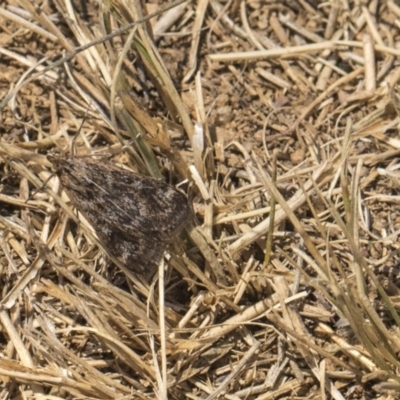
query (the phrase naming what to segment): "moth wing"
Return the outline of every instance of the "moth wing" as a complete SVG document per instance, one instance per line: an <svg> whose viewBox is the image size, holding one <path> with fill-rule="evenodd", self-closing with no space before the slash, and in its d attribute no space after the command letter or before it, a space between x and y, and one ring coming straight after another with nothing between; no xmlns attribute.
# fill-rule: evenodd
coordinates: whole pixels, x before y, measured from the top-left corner
<svg viewBox="0 0 400 400"><path fill-rule="evenodd" d="M139 274L145 274L155 271L161 259L166 246L160 245L159 241L152 237L142 238L129 236L122 231L112 231L105 227L98 231L97 234L106 251L113 257L117 259L128 268Z"/></svg>
<svg viewBox="0 0 400 400"><path fill-rule="evenodd" d="M131 229L138 230L142 233L148 235L155 235L167 240L174 236L182 227L188 218L189 210L187 199L184 195L171 186L161 181L146 177L136 175L134 181L126 185L120 183L111 189L120 198L126 197L123 203L127 205L124 209L118 207L119 203L115 202L115 216L119 223L128 231Z"/></svg>
<svg viewBox="0 0 400 400"><path fill-rule="evenodd" d="M187 198L173 187L161 181L123 170L113 165L96 162L76 160L75 162L63 160L60 164L62 183L72 202L85 216L97 231L99 226L109 225L119 228L121 232L134 236L139 232L144 235L150 235L165 241L171 238L181 229L188 217L189 209Z"/></svg>

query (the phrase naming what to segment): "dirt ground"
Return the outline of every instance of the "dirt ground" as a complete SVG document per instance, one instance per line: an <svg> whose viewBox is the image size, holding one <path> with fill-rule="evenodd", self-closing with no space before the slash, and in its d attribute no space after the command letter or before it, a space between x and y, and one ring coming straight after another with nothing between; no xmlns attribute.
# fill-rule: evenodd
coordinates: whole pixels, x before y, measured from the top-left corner
<svg viewBox="0 0 400 400"><path fill-rule="evenodd" d="M84 399L215 399L400 399L399 356L400 349L399 156L400 5L393 1L226 1L203 0L181 3L126 1L10 0L0 5L0 399L36 398ZM66 165L82 167L64 179ZM118 171L101 180L94 172L106 173L117 166Z"/></svg>

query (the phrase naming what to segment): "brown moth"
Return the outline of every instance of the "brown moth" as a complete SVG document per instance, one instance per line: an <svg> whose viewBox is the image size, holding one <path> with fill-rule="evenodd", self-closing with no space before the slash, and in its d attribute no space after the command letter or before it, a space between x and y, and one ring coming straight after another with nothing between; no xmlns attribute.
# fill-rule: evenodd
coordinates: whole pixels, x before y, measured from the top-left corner
<svg viewBox="0 0 400 400"><path fill-rule="evenodd" d="M168 243L183 227L189 216L189 208L186 196L170 185L158 180L121 169L110 163L101 162L82 158L61 159L49 156L50 161L54 164L62 184L72 203L85 217L94 229L99 239L109 254L117 259L126 267L139 274L146 274L155 270L160 261Z"/></svg>

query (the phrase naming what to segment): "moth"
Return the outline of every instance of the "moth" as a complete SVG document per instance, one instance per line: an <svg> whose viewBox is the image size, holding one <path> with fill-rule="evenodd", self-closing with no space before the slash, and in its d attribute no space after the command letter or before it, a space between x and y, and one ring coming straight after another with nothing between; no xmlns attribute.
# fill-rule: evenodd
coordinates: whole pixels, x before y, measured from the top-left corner
<svg viewBox="0 0 400 400"><path fill-rule="evenodd" d="M49 157L59 175L61 183L69 197L71 202L83 215L93 227L99 239L108 253L117 259L126 267L139 274L146 274L156 269L161 259L167 245L183 227L189 216L189 208L186 196L174 187L159 180L124 170L112 164L93 160L78 158L65 159L61 158Z"/></svg>

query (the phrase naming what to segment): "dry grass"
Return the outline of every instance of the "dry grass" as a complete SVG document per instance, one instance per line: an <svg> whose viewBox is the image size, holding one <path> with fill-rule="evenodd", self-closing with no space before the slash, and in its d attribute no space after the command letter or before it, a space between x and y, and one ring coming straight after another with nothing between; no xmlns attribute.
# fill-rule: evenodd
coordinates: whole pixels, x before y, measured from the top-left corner
<svg viewBox="0 0 400 400"><path fill-rule="evenodd" d="M153 4L144 12L137 1L89 2L10 0L0 8L2 126L0 148L1 167L0 220L1 263L0 352L1 399L33 398L94 399L135 398L358 399L399 398L400 307L399 254L399 159L397 82L400 77L399 45L400 8L391 0L364 2L246 1L185 3L108 40L100 39L160 8ZM129 165L131 169L176 183L183 180L197 219L171 246L155 280L147 281L111 263L88 226L69 204L45 154L96 154Z"/></svg>

